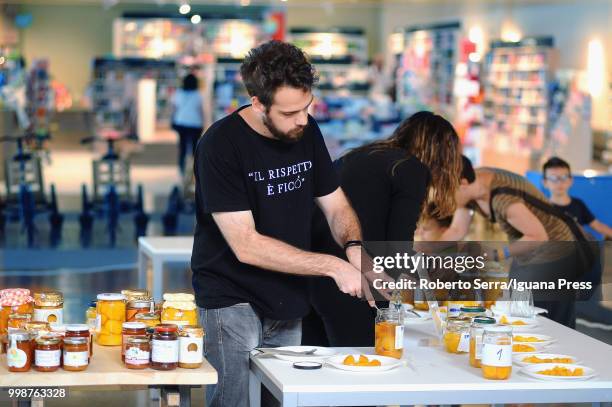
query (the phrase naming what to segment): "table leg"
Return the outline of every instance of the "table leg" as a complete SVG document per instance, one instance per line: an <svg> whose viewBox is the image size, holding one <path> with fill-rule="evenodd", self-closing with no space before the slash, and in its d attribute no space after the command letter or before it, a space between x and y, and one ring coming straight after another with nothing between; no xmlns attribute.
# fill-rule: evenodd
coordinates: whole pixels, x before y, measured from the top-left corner
<svg viewBox="0 0 612 407"><path fill-rule="evenodd" d="M153 259L153 296L156 301L161 301L163 293L162 294L163 276L163 262L158 259Z"/></svg>
<svg viewBox="0 0 612 407"><path fill-rule="evenodd" d="M138 288L146 288L148 291L147 270L147 257L143 251L139 249L138 254Z"/></svg>
<svg viewBox="0 0 612 407"><path fill-rule="evenodd" d="M180 403L180 407L191 407L191 387L189 386L179 386Z"/></svg>
<svg viewBox="0 0 612 407"><path fill-rule="evenodd" d="M261 386L262 384L258 377L251 370L249 373L249 395L250 407L261 407Z"/></svg>

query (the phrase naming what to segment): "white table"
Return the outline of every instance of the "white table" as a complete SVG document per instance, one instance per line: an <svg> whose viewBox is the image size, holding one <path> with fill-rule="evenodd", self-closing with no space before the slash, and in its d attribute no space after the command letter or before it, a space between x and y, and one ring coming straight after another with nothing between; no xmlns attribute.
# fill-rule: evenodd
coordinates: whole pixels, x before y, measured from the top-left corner
<svg viewBox="0 0 612 407"><path fill-rule="evenodd" d="M376 374L347 372L328 367L317 370L296 370L290 363L267 357L256 357L251 359L250 383L250 399L252 407L259 407L261 383L285 406L330 406L443 404L474 404L612 402L612 347L606 344L544 318L540 317L540 326L531 332L551 335L559 340L548 348L551 352L574 355L582 364L594 368L599 375L591 380L574 382L544 381L530 378L519 373L519 367L514 366L511 378L505 381L492 381L482 378L480 369L470 367L467 355L454 355L446 353L442 348L423 343L434 341L433 327L428 324L412 325L406 328L404 356L408 366ZM358 349L344 348L338 350L342 353L374 353L372 348Z"/></svg>
<svg viewBox="0 0 612 407"><path fill-rule="evenodd" d="M147 276L147 260L151 259L153 273L151 293L156 301L160 301L162 297L163 269L165 263L177 262L184 263L190 263L194 239L193 236L182 236L178 237L139 237L138 242L139 249L138 256L138 281L139 287L146 287L150 289Z"/></svg>

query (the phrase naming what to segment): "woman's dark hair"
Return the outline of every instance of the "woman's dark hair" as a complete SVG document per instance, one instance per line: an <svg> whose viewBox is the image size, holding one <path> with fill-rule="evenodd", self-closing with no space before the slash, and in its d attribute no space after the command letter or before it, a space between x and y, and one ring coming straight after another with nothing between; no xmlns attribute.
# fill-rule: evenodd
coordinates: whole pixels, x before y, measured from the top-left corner
<svg viewBox="0 0 612 407"><path fill-rule="evenodd" d="M476 175L473 166L471 162L466 156L462 155L462 162L461 179L466 179L469 184L473 183L476 179Z"/></svg>
<svg viewBox="0 0 612 407"><path fill-rule="evenodd" d="M455 193L460 183L461 163L461 150L459 137L450 122L438 115L427 111L422 111L414 114L402 122L388 139L370 144L358 149L367 149L373 152L387 149L398 148L406 151L406 158L398 161L393 165L392 172L399 164L413 156L429 169L431 177L426 198L421 210L431 204L435 204L435 218L443 218L452 215L455 209Z"/></svg>
<svg viewBox="0 0 612 407"><path fill-rule="evenodd" d="M196 76L192 74L187 74L183 79L182 89L186 91L198 90L199 86L199 82Z"/></svg>
<svg viewBox="0 0 612 407"><path fill-rule="evenodd" d="M311 90L317 80L315 70L302 50L291 44L278 41L269 41L255 48L251 49L241 66L240 72L247 91L251 97L257 97L262 104L268 108L272 105L275 92L279 87L286 86L302 89L306 91Z"/></svg>
<svg viewBox="0 0 612 407"><path fill-rule="evenodd" d="M543 175L545 178L547 169L556 168L562 168L567 169L571 176L571 170L570 166L568 162L558 157L552 157L544 163L543 168Z"/></svg>

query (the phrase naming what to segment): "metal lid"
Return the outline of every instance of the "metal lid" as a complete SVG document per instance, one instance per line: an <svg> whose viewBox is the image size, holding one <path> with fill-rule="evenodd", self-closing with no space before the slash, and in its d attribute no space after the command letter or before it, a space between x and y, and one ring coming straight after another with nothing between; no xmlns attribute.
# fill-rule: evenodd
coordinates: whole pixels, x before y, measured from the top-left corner
<svg viewBox="0 0 612 407"><path fill-rule="evenodd" d="M89 326L85 324L70 324L65 326L65 330L69 332L76 332L85 331L89 331Z"/></svg>
<svg viewBox="0 0 612 407"><path fill-rule="evenodd" d="M20 329L19 330L15 330L8 333L7 337L8 337L9 342L14 339L15 340L19 341L30 340L31 338L30 333L24 330Z"/></svg>
<svg viewBox="0 0 612 407"><path fill-rule="evenodd" d="M64 300L62 292L52 291L48 292L44 292L34 293L34 299L35 305L44 306L61 306Z"/></svg>
<svg viewBox="0 0 612 407"><path fill-rule="evenodd" d="M158 314L154 313L140 313L142 314L137 314L136 317L137 320L159 320L160 318Z"/></svg>
<svg viewBox="0 0 612 407"><path fill-rule="evenodd" d="M140 322L124 322L121 326L125 329L145 329L146 327L146 325L144 323Z"/></svg>
<svg viewBox="0 0 612 407"><path fill-rule="evenodd" d="M460 311L462 312L469 313L482 313L486 312L486 309L484 307L480 306L468 306L464 307L461 307Z"/></svg>
<svg viewBox="0 0 612 407"><path fill-rule="evenodd" d="M37 338L36 339L36 343L42 345L59 345L60 341L60 338L45 336Z"/></svg>
<svg viewBox="0 0 612 407"><path fill-rule="evenodd" d="M88 338L84 337L67 337L63 339L63 343L66 344L76 345L83 344L87 344L88 342Z"/></svg>
<svg viewBox="0 0 612 407"><path fill-rule="evenodd" d="M491 326L487 327L484 328L486 334L488 332L495 333L508 333L508 334L512 333L512 327L510 326L496 325L495 326Z"/></svg>
<svg viewBox="0 0 612 407"><path fill-rule="evenodd" d="M49 323L42 321L30 321L25 323L25 328L28 332L29 331L50 330L50 327Z"/></svg>
<svg viewBox="0 0 612 407"><path fill-rule="evenodd" d="M123 289L125 290L121 290L121 294L125 296L129 299L134 299L134 297L150 297L148 290L144 289Z"/></svg>
<svg viewBox="0 0 612 407"><path fill-rule="evenodd" d="M32 316L31 314L24 314L14 313L9 315L9 319L24 319L31 320Z"/></svg>
<svg viewBox="0 0 612 407"><path fill-rule="evenodd" d="M448 317L446 321L448 325L453 324L451 325L465 326L469 326L471 322L469 318L461 317Z"/></svg>
<svg viewBox="0 0 612 407"><path fill-rule="evenodd" d="M127 343L130 344L142 344L149 343L150 341L148 337L146 336L132 336L127 339Z"/></svg>
<svg viewBox="0 0 612 407"><path fill-rule="evenodd" d="M178 329L177 325L173 324L160 324L155 327L155 332L165 333L169 333L176 332Z"/></svg>
<svg viewBox="0 0 612 407"><path fill-rule="evenodd" d="M496 322L495 318L483 316L479 316L474 318L473 319L473 323L477 324L488 325L496 324Z"/></svg>
<svg viewBox="0 0 612 407"><path fill-rule="evenodd" d="M124 294L114 293L103 293L97 295L97 300L100 301L122 301L126 300L126 296Z"/></svg>
<svg viewBox="0 0 612 407"><path fill-rule="evenodd" d="M144 298L146 299L133 299L129 301L128 300L127 307L132 308L146 308L146 309L150 308L151 304L153 300L149 298L150 299Z"/></svg>
<svg viewBox="0 0 612 407"><path fill-rule="evenodd" d="M97 303L97 301L93 300L91 302L90 300L89 307L95 308Z"/></svg>

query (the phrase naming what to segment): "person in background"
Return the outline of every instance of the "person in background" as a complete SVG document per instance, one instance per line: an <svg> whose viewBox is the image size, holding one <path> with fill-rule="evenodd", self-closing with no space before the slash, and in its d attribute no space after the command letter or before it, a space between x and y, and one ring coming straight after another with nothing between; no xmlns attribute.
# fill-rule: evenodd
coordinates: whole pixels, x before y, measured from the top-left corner
<svg viewBox="0 0 612 407"><path fill-rule="evenodd" d="M595 218L587 206L581 199L570 196L568 192L573 184L573 179L571 172L570 165L562 159L557 157L551 157L543 166L543 184L551 193L550 202L558 208L564 211L575 219L580 225L588 225L594 230L603 235L605 239L612 239L612 228Z"/></svg>
<svg viewBox="0 0 612 407"><path fill-rule="evenodd" d="M441 218L435 215L437 211L434 203L428 205L418 226L416 234L421 241L430 242L438 241L446 230L449 228L452 221L452 216L444 217Z"/></svg>
<svg viewBox="0 0 612 407"><path fill-rule="evenodd" d="M250 51L239 69L252 102L213 124L201 138L195 153L196 205L196 225L191 266L193 273L192 280L202 325L205 330L205 355L218 374L218 384L207 387L207 407L245 407L249 405L249 357L254 348L299 345L301 337L301 320L309 311L305 276L330 276L338 290L353 296L361 296L361 229L354 211L340 187L319 127L307 111L313 100L312 89L317 80L315 69L301 50L293 45L272 40ZM347 260L311 251L312 209L316 205L321 208L337 242L346 254Z"/></svg>
<svg viewBox="0 0 612 407"><path fill-rule="evenodd" d="M553 244L544 245L545 242L575 242L585 237L575 235L582 232L577 225L568 224L572 219L559 217L542 192L522 176L499 168L479 168L474 170L469 159L463 156L463 169L461 175L461 185L456 195L457 208L450 226L439 239L445 241L458 241L464 238L468 233L474 210L492 223L498 223L508 238L509 244L500 249L494 249L487 255L497 261L502 261L511 257L518 260L512 264L518 276L545 281L560 278L571 280L576 278L576 252L560 250L570 247ZM571 328L575 328L575 302L570 300L547 299L536 302L535 304L548 310L547 317Z"/></svg>
<svg viewBox="0 0 612 407"><path fill-rule="evenodd" d="M342 187L356 212L361 224L364 241L413 242L417 224L425 207L433 203L435 209L430 215L437 217L451 216L455 207L454 194L458 187L461 167L460 141L452 125L442 117L431 112L421 111L403 121L389 138L371 143L351 151L336 162ZM319 345L328 343L332 346L373 346L375 312L366 302L338 292L330 278L311 278L310 299L313 311L303 322L303 345ZM317 211L314 218L313 235L313 250L344 257L342 249L335 241L322 213Z"/></svg>
<svg viewBox="0 0 612 407"><path fill-rule="evenodd" d="M175 92L172 101L173 108L172 119L172 127L178 133L179 139L178 163L181 174L185 174L185 162L188 151L195 155L196 145L198 140L203 131L203 102L202 97L199 91L199 82L196 76L190 73L183 78L182 87Z"/></svg>

